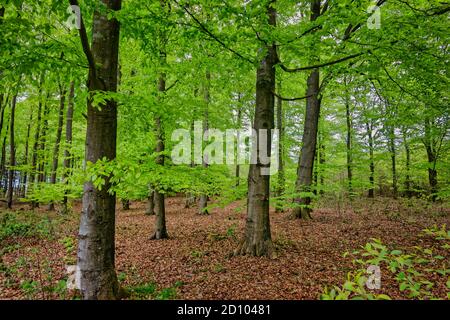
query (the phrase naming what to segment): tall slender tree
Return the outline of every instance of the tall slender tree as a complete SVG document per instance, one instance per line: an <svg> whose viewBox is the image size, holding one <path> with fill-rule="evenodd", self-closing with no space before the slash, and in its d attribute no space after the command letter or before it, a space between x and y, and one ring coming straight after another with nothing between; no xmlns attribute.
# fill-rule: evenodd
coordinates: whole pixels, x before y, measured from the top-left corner
<svg viewBox="0 0 450 320"><path fill-rule="evenodd" d="M256 107L254 115L253 128L257 134L257 138L253 147L256 152L256 163L250 165L248 176L247 216L244 236L234 254L247 254L255 256L273 256L273 245L271 237L269 211L270 183L270 177L268 172L270 169L270 161L265 161L264 157L270 158L271 154L271 131L274 127L274 113L275 71L275 66L278 60L275 43L267 43L263 49L265 54L259 64L256 74ZM276 11L273 5L276 1L268 1L266 9L268 17L268 25L276 27ZM259 135L263 130L267 130L267 138L265 142L260 145L260 139Z"/></svg>
<svg viewBox="0 0 450 320"><path fill-rule="evenodd" d="M109 97L98 105L94 105L94 96L100 91L108 93L117 91L118 70L119 37L120 23L115 17L109 17L108 11L95 9L93 18L92 37L92 45L90 46L83 19L81 17L79 31L83 49L89 65L88 86L89 94L87 105L86 162L95 163L103 158L109 161L116 159L117 121L117 103L113 98ZM104 186L100 189L95 187L92 181L85 182L78 242L78 255L77 264L80 280L80 289L84 299L116 299L119 295L119 289L115 266L115 215L116 195L110 192L110 177L106 176ZM118 12L121 8L121 0L101 0L103 6L112 12ZM78 7L78 1L70 0L70 4Z"/></svg>
<svg viewBox="0 0 450 320"><path fill-rule="evenodd" d="M14 188L15 170L16 161L15 152L16 152L15 148L15 114L17 98L17 94L15 94L12 99L11 107L10 122L10 130L9 128L10 136L10 141L9 139L10 147L10 152L9 171L8 178L7 197L6 195L7 201L7 208L12 209L13 199Z"/></svg>
<svg viewBox="0 0 450 320"><path fill-rule="evenodd" d="M57 172L59 161L59 153L62 134L63 125L64 119L64 113L66 93L66 88L61 84L59 84L60 105L58 115L58 123L57 127L55 143L53 152L52 163L52 167L50 180L50 184L56 184ZM52 211L55 209L53 201L48 204L48 211Z"/></svg>
<svg viewBox="0 0 450 320"><path fill-rule="evenodd" d="M66 116L65 144L64 153L64 158L63 165L64 169L63 174L63 179L66 186L69 182L70 173L71 169L72 161L72 155L71 148L72 150L73 128L74 101L74 81L71 81L70 85L68 101L68 106ZM62 212L67 214L68 210L68 199L67 195L68 191L66 189L65 192L62 204Z"/></svg>
<svg viewBox="0 0 450 320"><path fill-rule="evenodd" d="M317 140L318 125L320 113L321 100L319 91L320 87L320 74L319 69L313 69L310 74L307 80L306 107L301 153L299 159L296 184L296 191L299 195L295 197L294 201L297 205L293 210L293 218L311 219L310 210L310 206L311 198L308 194L312 192L311 188L315 153ZM317 20L321 14L321 0L312 0L310 7L311 13L310 18L311 22Z"/></svg>

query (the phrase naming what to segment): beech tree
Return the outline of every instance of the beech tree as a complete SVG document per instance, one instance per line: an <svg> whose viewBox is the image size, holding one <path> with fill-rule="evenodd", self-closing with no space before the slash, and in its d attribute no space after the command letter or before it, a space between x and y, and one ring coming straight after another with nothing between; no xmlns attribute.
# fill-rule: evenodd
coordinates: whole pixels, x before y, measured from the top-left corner
<svg viewBox="0 0 450 320"><path fill-rule="evenodd" d="M79 32L83 49L89 65L88 88L90 95L87 102L86 161L94 164L99 160L114 160L116 156L117 115L117 102L111 97L98 105L94 105L94 100L99 91L108 92L116 92L117 87L119 41L119 21L115 18L108 18L107 13L96 10L93 17L92 42L90 46L83 19L81 19ZM77 267L79 268L80 288L84 299L113 299L118 297L119 290L115 266L115 214L116 196L109 192L110 178L106 175L104 187L100 189L94 186L93 181L87 181L84 186L82 212L79 232L78 255ZM121 7L121 0L101 0L107 9L117 13ZM78 1L70 0L70 4L78 6Z"/></svg>

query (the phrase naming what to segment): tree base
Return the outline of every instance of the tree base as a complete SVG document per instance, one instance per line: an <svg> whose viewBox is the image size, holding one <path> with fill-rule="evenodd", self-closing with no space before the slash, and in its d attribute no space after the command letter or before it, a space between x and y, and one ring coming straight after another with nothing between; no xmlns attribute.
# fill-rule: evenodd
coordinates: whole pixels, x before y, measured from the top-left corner
<svg viewBox="0 0 450 320"><path fill-rule="evenodd" d="M295 220L296 219L308 220L312 220L311 211L312 210L297 208L295 209L294 209L291 215L291 219Z"/></svg>
<svg viewBox="0 0 450 320"><path fill-rule="evenodd" d="M276 253L272 242L269 238L269 240L265 240L256 242L251 242L247 240L243 240L234 252L234 256L246 255L260 257L264 256L272 259L276 258Z"/></svg>
<svg viewBox="0 0 450 320"><path fill-rule="evenodd" d="M156 231L150 236L150 240L155 240L168 239L169 237L166 231Z"/></svg>

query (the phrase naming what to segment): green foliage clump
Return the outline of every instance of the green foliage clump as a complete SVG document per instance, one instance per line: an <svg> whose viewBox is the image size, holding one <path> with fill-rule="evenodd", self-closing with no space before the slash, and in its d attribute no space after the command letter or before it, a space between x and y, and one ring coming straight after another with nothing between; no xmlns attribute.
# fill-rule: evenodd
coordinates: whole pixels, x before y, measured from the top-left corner
<svg viewBox="0 0 450 320"><path fill-rule="evenodd" d="M373 294L366 291L365 284L367 279L364 275L368 266L378 266L384 270L389 271L398 284L400 293L406 298L413 299L450 299L450 270L448 266L448 258L434 252L437 250L448 250L450 243L450 231L446 229L446 224L439 228L436 226L423 230L422 236L428 236L433 238L439 242L439 248L425 248L421 246L415 246L407 252L395 249L390 251L379 239L374 239L361 248L363 250L357 250L351 253L354 258L353 263L361 267L354 272L350 272L347 276L347 280L342 287L334 286L331 290L326 287L320 298L328 300L351 299L388 299L389 296L382 294ZM432 290L437 284L432 280L437 276L446 281L447 292L446 297L435 296ZM344 256L350 255L347 251Z"/></svg>

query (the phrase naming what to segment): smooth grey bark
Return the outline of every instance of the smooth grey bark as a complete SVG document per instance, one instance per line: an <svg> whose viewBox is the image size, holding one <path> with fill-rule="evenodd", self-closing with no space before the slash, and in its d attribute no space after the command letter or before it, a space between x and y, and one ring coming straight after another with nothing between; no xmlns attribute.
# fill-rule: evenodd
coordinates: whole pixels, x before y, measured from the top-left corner
<svg viewBox="0 0 450 320"><path fill-rule="evenodd" d="M31 130L31 127L33 119L33 110L31 110L30 115L29 121L27 127L27 132L25 144L25 157L24 155L25 164L28 165L29 159L29 142ZM28 188L27 183L28 185L28 171L25 171L24 174L22 184L22 197L25 197Z"/></svg>
<svg viewBox="0 0 450 320"><path fill-rule="evenodd" d="M68 101L68 106L66 116L65 144L63 165L64 169L63 174L63 180L67 188L69 178L71 174L72 158L72 151L71 153L73 134L73 125L74 103L74 81L71 81L70 85ZM66 188L62 204L62 213L64 214L68 212L68 199L67 195L68 191Z"/></svg>
<svg viewBox="0 0 450 320"><path fill-rule="evenodd" d="M431 199L434 203L437 198L438 187L437 170L436 171L437 155L436 144L432 136L432 130L431 132L432 123L431 118L427 116L424 121L424 127L425 135L423 141L426 150L428 163L428 177L430 189Z"/></svg>
<svg viewBox="0 0 450 320"><path fill-rule="evenodd" d="M282 197L285 192L285 183L284 160L284 128L283 105L282 98L278 98L277 101L276 122L276 126L278 130L279 138L278 151L278 163L277 184L276 197ZM284 212L283 200L276 200L275 211L277 212ZM281 96L281 81L279 81L277 91L278 89L278 95Z"/></svg>
<svg viewBox="0 0 450 320"><path fill-rule="evenodd" d="M240 128L241 130L242 122L242 110L241 99L241 95L239 92L238 94L237 119L236 123L237 125L237 136L236 138L239 144L240 137L239 132ZM235 172L236 182L236 186L240 186L240 166L238 157L236 154L236 163ZM239 147L238 145L237 152L239 152Z"/></svg>
<svg viewBox="0 0 450 320"><path fill-rule="evenodd" d="M149 194L147 200L147 205L145 213L147 215L155 215L155 207L154 196L155 194L154 190L150 187L149 188Z"/></svg>
<svg viewBox="0 0 450 320"><path fill-rule="evenodd" d="M8 132L9 124L7 124L5 129L5 135L3 141L1 150L0 171L0 182L2 186L2 190L6 193L7 185L7 181L5 184L5 180L7 180L7 174L5 169L6 161L6 139ZM6 108L9 103L8 100L9 100L8 95L5 100L4 102L2 98L2 102L0 120L0 136L3 131L4 123L4 117ZM3 99L3 94L2 97Z"/></svg>
<svg viewBox="0 0 450 320"><path fill-rule="evenodd" d="M156 240L168 238L168 235L166 227L165 210L165 198L164 194L156 190L154 193L155 215L155 230L149 239ZM157 115L155 122L157 134L156 152L159 153L164 151L164 139L163 130L161 122L161 118ZM156 164L163 166L164 164L164 155L158 155L156 159ZM159 89L166 85L162 76L160 79L160 84Z"/></svg>
<svg viewBox="0 0 450 320"><path fill-rule="evenodd" d="M404 145L406 158L405 165L406 169L405 186L405 193L408 198L411 198L412 196L411 183L410 170L411 158L411 154L409 142L407 138L407 129L404 127L402 131Z"/></svg>
<svg viewBox="0 0 450 320"><path fill-rule="evenodd" d="M6 199L7 201L7 208L12 210L13 198L13 184L15 173L14 165L16 165L15 150L15 112L17 99L17 95L14 95L12 99L11 107L10 124L9 128L10 138L10 157L9 166L8 183Z"/></svg>
<svg viewBox="0 0 450 320"><path fill-rule="evenodd" d="M63 125L64 119L64 113L66 93L66 89L60 86L60 103L58 115L58 123L57 127L55 143L53 152L52 165L51 175L50 180L50 184L56 184L57 172L59 161L59 153L62 134ZM48 204L48 211L52 211L55 209L53 201Z"/></svg>
<svg viewBox="0 0 450 320"><path fill-rule="evenodd" d="M168 235L166 227L165 206L165 194L156 189L154 194L155 214L155 229L153 233L150 237L150 239L156 240L168 238ZM165 151L165 141L164 130L161 115L157 114L155 118L156 144L156 153L158 153L156 160L156 165L164 166L164 155L160 153ZM164 69L167 65L166 38L165 30L158 30L159 52L159 57L160 67ZM162 70L159 75L158 83L159 101L162 102L166 91L166 73ZM159 2L163 10L165 10L166 4L163 0Z"/></svg>
<svg viewBox="0 0 450 320"><path fill-rule="evenodd" d="M320 189L319 194L322 195L325 193L324 186L324 180L323 167L325 163L325 145L323 141L322 134L319 132L318 140L319 146L318 158L320 170L319 169L320 181L320 185L321 185Z"/></svg>
<svg viewBox="0 0 450 320"><path fill-rule="evenodd" d="M208 130L209 126L209 109L208 111L210 100L210 87L211 75L208 70L206 73L206 82L204 86L204 100L205 106L204 110L203 129L203 135ZM201 194L199 197L198 214L203 215L208 215L209 213L207 209L208 195L206 194ZM202 158L202 165L205 170L208 166L208 159L205 159L205 155Z"/></svg>
<svg viewBox="0 0 450 320"><path fill-rule="evenodd" d="M41 77L39 92L39 97L36 126L36 130L34 135L34 139L32 159L31 177L32 177L34 184L38 179L38 175L37 171L38 167L38 160L39 144L41 131L42 113L42 107L41 96L42 90L43 74ZM31 208L33 209L38 207L39 203L35 201L31 201Z"/></svg>
<svg viewBox="0 0 450 320"><path fill-rule="evenodd" d="M46 180L45 164L46 160L45 154L46 150L47 137L48 125L48 116L50 111L48 105L48 98L50 96L48 92L45 102L44 106L43 119L43 124L40 138L39 151L38 179L38 182L45 182Z"/></svg>
<svg viewBox="0 0 450 320"><path fill-rule="evenodd" d="M320 108L321 102L319 97L320 77L319 69L313 69L309 76L307 81L306 108L304 126L304 130L302 140L302 147L298 165L296 185L295 186L296 191L299 195L294 198L294 202L296 206L293 210L292 216L295 218L308 220L311 219L311 207L310 209L311 197L306 194L311 192L313 169L317 141L318 125L320 113ZM313 0L311 3L311 15L310 20L314 21L321 15L321 9L320 0ZM305 196L300 195L306 193Z"/></svg>
<svg viewBox="0 0 450 320"><path fill-rule="evenodd" d="M353 165L352 148L352 134L353 128L352 117L350 107L350 99L347 84L346 82L346 94L345 98L346 116L347 135L346 144L346 154L347 166L348 188L349 196L351 197L353 192L352 183L352 179L353 175L352 170Z"/></svg>
<svg viewBox="0 0 450 320"><path fill-rule="evenodd" d="M368 140L369 150L369 168L370 172L369 177L369 182L370 186L368 192L368 197L370 198L374 198L374 191L375 187L374 186L375 183L374 178L375 173L374 152L374 147L373 128L373 124L371 120L370 122L366 122L366 128Z"/></svg>
<svg viewBox="0 0 450 320"><path fill-rule="evenodd" d="M3 139L2 146L2 153L0 163L2 183L2 189L4 195L7 191L8 171L7 173L6 166L6 151L7 145L6 147L7 136L9 132L9 123L6 128L5 135Z"/></svg>
<svg viewBox="0 0 450 320"><path fill-rule="evenodd" d="M293 209L293 218L311 219L310 210L309 206L311 202L311 197L306 195L311 192L312 178L317 138L318 123L320 111L320 99L318 98L319 80L319 70L314 70L310 75L308 79L308 85L306 109L301 154L299 158L299 161L297 173L296 188L296 193L306 193L304 196L300 195L295 198L294 201L297 205L297 207Z"/></svg>
<svg viewBox="0 0 450 320"><path fill-rule="evenodd" d="M395 135L394 128L390 125L389 132L389 149L391 156L391 162L392 178L393 198L396 199L398 194L398 185L397 181L398 181L396 166L396 156L395 139Z"/></svg>
<svg viewBox="0 0 450 320"><path fill-rule="evenodd" d="M81 40L85 54L89 63L87 114L86 153L86 161L95 163L104 157L109 161L116 159L117 119L117 104L113 99L109 99L97 106L93 106L93 98L97 91L112 92L117 92L119 37L120 23L114 18L108 19L106 11L95 11L93 17L92 44L90 48L83 21L79 30ZM77 264L80 275L80 290L84 299L115 299L119 297L119 287L115 269L115 215L116 195L110 193L110 177L105 177L105 184L101 190L97 189L91 181L85 181L78 241L78 257ZM101 0L106 8L113 11L119 11L121 7L121 0ZM70 0L70 5L78 5L77 1Z"/></svg>
<svg viewBox="0 0 450 320"><path fill-rule="evenodd" d="M189 192L185 194L185 208L190 208L195 205L196 201L195 193ZM192 111L192 116L190 128L191 132L191 150L195 150L194 149L195 147L194 148L195 143L194 142L193 135L195 128L195 126L196 108L194 107ZM195 163L194 159L193 152L191 151L191 161L190 166L191 168L195 167ZM199 89L195 89L194 91L194 95L196 98Z"/></svg>
<svg viewBox="0 0 450 320"><path fill-rule="evenodd" d="M267 163L261 156L271 157L271 136L270 132L274 127L274 101L275 79L275 65L278 59L277 54L276 47L274 43L266 45L265 50L266 52L257 69L256 76L256 107L254 116L253 127L257 133L261 133L260 129L268 131L267 138L267 142L265 146L260 146L258 136L253 146L256 150L256 164L250 164L248 176L247 216L244 236L235 251L235 255L272 256L274 254L270 228L269 206L270 190L270 177L266 171L270 170L270 159ZM267 3L268 23L271 26L276 26L276 11L273 5L275 1L271 1Z"/></svg>

